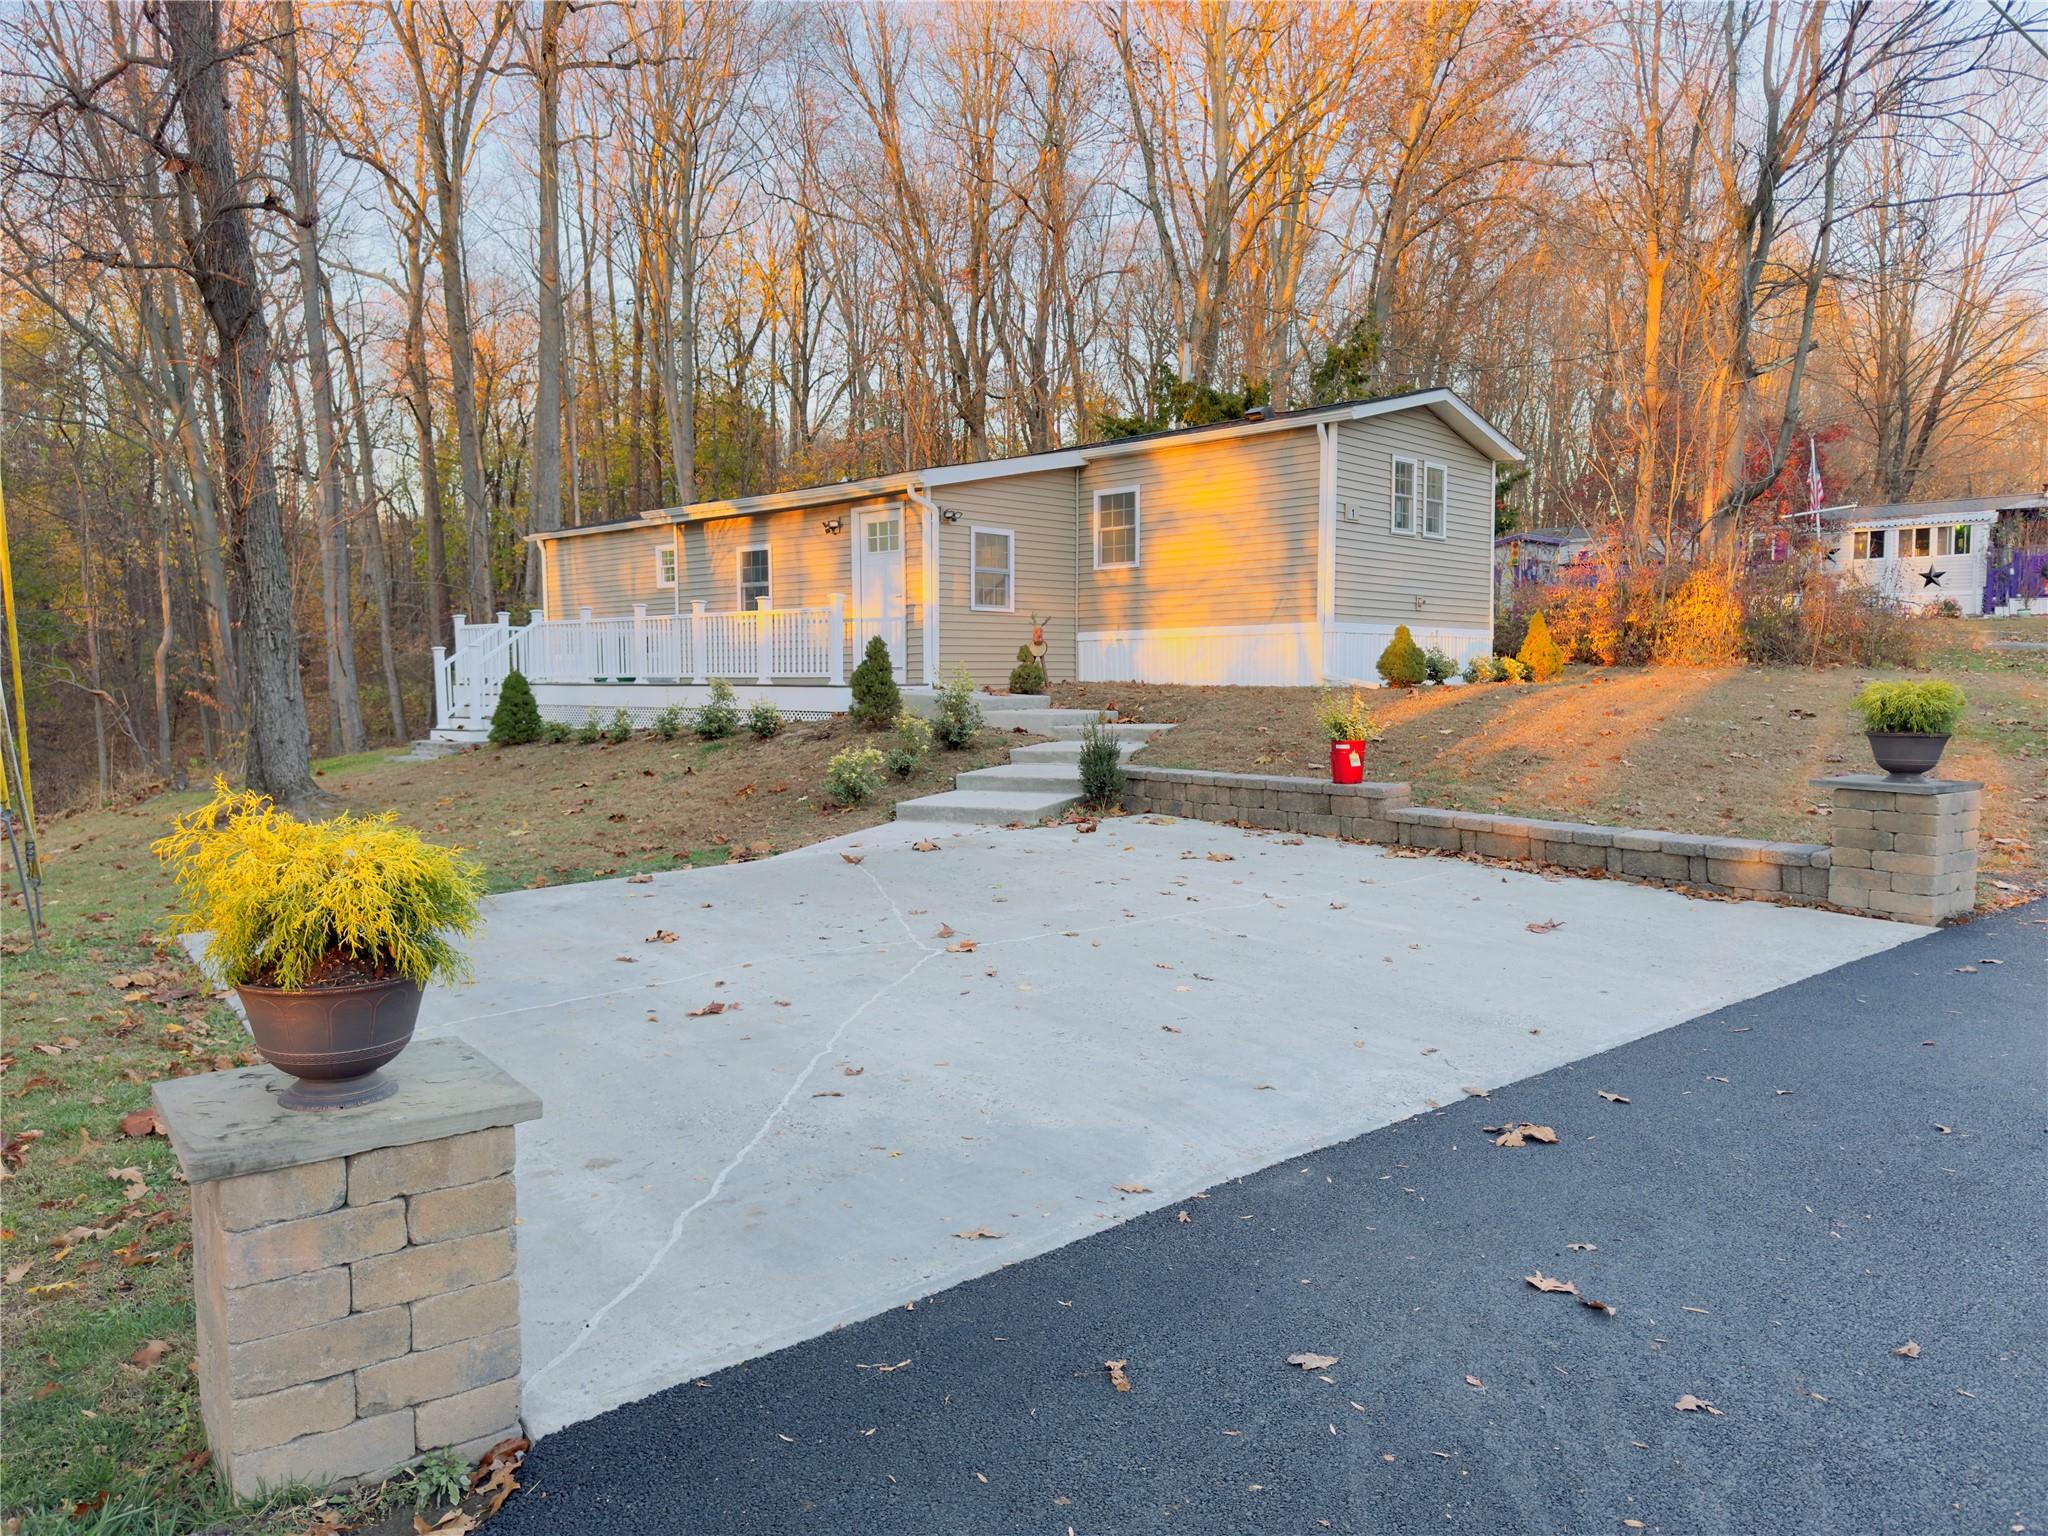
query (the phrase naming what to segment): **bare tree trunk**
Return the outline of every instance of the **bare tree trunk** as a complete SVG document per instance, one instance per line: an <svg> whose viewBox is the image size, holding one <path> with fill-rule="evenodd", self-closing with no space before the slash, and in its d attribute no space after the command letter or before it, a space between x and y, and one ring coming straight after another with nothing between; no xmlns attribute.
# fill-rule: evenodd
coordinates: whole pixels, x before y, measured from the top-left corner
<svg viewBox="0 0 2048 1536"><path fill-rule="evenodd" d="M315 229L318 215L300 83L297 41L297 0L279 0L276 12L294 208L290 219L297 250L307 362L311 378L315 432L317 516L331 744L338 754L360 753L366 743L357 682L350 577L328 340L321 312L324 293Z"/></svg>
<svg viewBox="0 0 2048 1536"><path fill-rule="evenodd" d="M538 321L538 365L531 456L531 530L541 533L561 528L562 426L561 374L564 345L564 312L558 245L560 186L559 102L561 82L560 30L570 11L569 0L543 0L534 64L538 101L538 198L539 202ZM529 604L538 604L541 596L540 545L528 541L524 590Z"/></svg>
<svg viewBox="0 0 2048 1536"><path fill-rule="evenodd" d="M322 798L311 776L308 732L275 472L267 447L271 346L239 172L233 160L221 49L220 0L165 5L161 13L188 144L178 171L198 203L197 229L189 243L189 261L219 346L221 437L230 501L241 535L233 544L245 600L241 666L247 709L246 779L251 787L288 807L313 805Z"/></svg>
<svg viewBox="0 0 2048 1536"><path fill-rule="evenodd" d="M402 742L408 739L392 624L392 588L375 486L374 454L364 391L354 355L336 326L336 338L350 392L357 446L357 520L361 531L366 573L377 615L381 659L394 740Z"/></svg>

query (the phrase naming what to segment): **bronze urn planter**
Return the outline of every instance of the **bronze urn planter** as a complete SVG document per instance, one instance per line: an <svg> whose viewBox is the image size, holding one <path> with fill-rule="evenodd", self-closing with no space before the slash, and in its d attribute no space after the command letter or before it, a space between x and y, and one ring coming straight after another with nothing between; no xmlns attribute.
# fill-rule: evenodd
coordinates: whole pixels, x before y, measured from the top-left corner
<svg viewBox="0 0 2048 1536"><path fill-rule="evenodd" d="M267 1062L295 1078L277 1097L282 1106L298 1110L342 1109L378 1102L396 1093L397 1084L378 1070L397 1057L412 1038L423 992L419 984L404 979L382 979L343 985L287 990L248 984L237 985L256 1048Z"/></svg>

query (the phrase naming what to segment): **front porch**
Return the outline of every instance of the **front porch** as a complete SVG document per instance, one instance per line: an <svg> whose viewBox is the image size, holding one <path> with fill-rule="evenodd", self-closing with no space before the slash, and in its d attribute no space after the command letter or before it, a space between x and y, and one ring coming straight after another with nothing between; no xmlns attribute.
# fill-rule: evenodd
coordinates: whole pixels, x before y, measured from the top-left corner
<svg viewBox="0 0 2048 1536"><path fill-rule="evenodd" d="M641 727L671 705L689 709L708 701L713 681L731 683L743 706L764 697L795 718L816 718L846 710L851 699L847 678L871 638L879 634L888 646L898 681L904 682L909 616L901 600L879 616L848 612L843 594L833 593L822 605L711 613L701 601L683 613L650 613L641 604L628 616L533 620L517 627L503 611L490 623L470 623L461 613L454 617L455 648L434 647L435 740L459 743L486 740L504 678L515 669L527 677L544 718L578 725L594 713L607 720L621 707Z"/></svg>

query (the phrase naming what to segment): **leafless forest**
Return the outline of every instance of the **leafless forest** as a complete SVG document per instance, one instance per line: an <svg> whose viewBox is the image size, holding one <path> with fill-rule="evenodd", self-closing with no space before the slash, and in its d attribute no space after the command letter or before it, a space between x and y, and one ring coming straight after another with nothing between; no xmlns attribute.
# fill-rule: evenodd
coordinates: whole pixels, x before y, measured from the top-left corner
<svg viewBox="0 0 2048 1536"><path fill-rule="evenodd" d="M28 710L46 809L225 762L289 799L307 790L312 756L424 733L427 653L457 611L520 610L534 594L524 533L712 498L1418 386L1452 385L1530 450L1527 475L1500 488L1502 522L1593 524L1641 547L1739 555L1748 532L1805 500L1814 455L1833 499L1889 500L2037 487L2048 464L2048 9L1934 0L1705 0L1566 5L1445 0L1329 6L1229 3L686 5L25 0L0 12L0 443Z"/></svg>

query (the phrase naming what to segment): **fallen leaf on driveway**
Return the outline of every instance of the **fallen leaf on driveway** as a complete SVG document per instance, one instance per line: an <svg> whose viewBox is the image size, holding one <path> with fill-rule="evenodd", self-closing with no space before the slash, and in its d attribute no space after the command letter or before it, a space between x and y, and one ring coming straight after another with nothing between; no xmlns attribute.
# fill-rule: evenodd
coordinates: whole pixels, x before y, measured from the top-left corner
<svg viewBox="0 0 2048 1536"><path fill-rule="evenodd" d="M714 1001L690 1011L687 1016L692 1018L719 1015L726 1011L729 1005L721 1001Z"/></svg>
<svg viewBox="0 0 2048 1536"><path fill-rule="evenodd" d="M1585 1252L1597 1251L1597 1245L1592 1243L1578 1242L1567 1243L1568 1250Z"/></svg>
<svg viewBox="0 0 2048 1536"><path fill-rule="evenodd" d="M1953 1133L1953 1127L1939 1123L1934 1123L1937 1130L1940 1134L1949 1135Z"/></svg>
<svg viewBox="0 0 2048 1536"><path fill-rule="evenodd" d="M1125 1370L1128 1363L1126 1359L1104 1361L1104 1368L1108 1371L1111 1383L1116 1391L1121 1393L1131 1391L1132 1387Z"/></svg>
<svg viewBox="0 0 2048 1536"><path fill-rule="evenodd" d="M1235 856L1232 854L1213 851L1207 854L1207 860L1213 862L1227 862L1234 861Z"/></svg>
<svg viewBox="0 0 2048 1536"><path fill-rule="evenodd" d="M947 953L967 953L972 952L978 948L978 941L971 939L961 939L947 945Z"/></svg>
<svg viewBox="0 0 2048 1536"><path fill-rule="evenodd" d="M1479 1390L1484 1390L1484 1384L1481 1379L1473 1375L1468 1374L1464 1378L1465 1383L1471 1388Z"/></svg>
<svg viewBox="0 0 2048 1536"><path fill-rule="evenodd" d="M878 1363L871 1364L861 1363L856 1363L856 1369L865 1370L871 1369L883 1374L892 1373L908 1367L913 1363L910 1359L905 1359L894 1364Z"/></svg>
<svg viewBox="0 0 2048 1536"><path fill-rule="evenodd" d="M834 1090L814 1092L810 1097L817 1098L844 1098L843 1092Z"/></svg>
<svg viewBox="0 0 2048 1536"><path fill-rule="evenodd" d="M1598 1096L1608 1102L1618 1104L1628 1104L1632 1102L1631 1098L1607 1091L1599 1091Z"/></svg>
<svg viewBox="0 0 2048 1536"><path fill-rule="evenodd" d="M1694 1412L1703 1411L1712 1416L1726 1416L1716 1406L1691 1394L1687 1393L1680 1396L1673 1405L1675 1410L1683 1412Z"/></svg>
<svg viewBox="0 0 2048 1536"><path fill-rule="evenodd" d="M987 1240L1000 1239L1004 1234L989 1229L985 1227L977 1227L952 1234L957 1238L972 1240Z"/></svg>
<svg viewBox="0 0 2048 1536"><path fill-rule="evenodd" d="M1575 1283L1554 1277L1545 1275L1539 1270L1525 1277L1526 1283L1542 1292L1577 1294Z"/></svg>
<svg viewBox="0 0 2048 1536"><path fill-rule="evenodd" d="M863 861L865 855L842 852L840 856L844 862L850 865L860 865Z"/></svg>
<svg viewBox="0 0 2048 1536"><path fill-rule="evenodd" d="M935 933L934 937L944 939L953 937L956 931L948 924L942 923Z"/></svg>
<svg viewBox="0 0 2048 1536"><path fill-rule="evenodd" d="M1520 1122L1498 1126L1484 1127L1486 1133L1495 1135L1495 1145L1503 1147L1520 1147L1531 1141L1546 1144L1557 1144L1558 1138L1553 1128L1526 1122Z"/></svg>
<svg viewBox="0 0 2048 1536"><path fill-rule="evenodd" d="M842 1075L846 1077L857 1077L864 1074L866 1068L849 1065L842 1067Z"/></svg>
<svg viewBox="0 0 2048 1536"><path fill-rule="evenodd" d="M1118 1191L1131 1194L1151 1193L1149 1187L1136 1183L1120 1183L1112 1187Z"/></svg>
<svg viewBox="0 0 2048 1536"><path fill-rule="evenodd" d="M678 941L678 936L675 932L664 929L657 929L654 933L646 938L643 942L648 943L674 943Z"/></svg>
<svg viewBox="0 0 2048 1536"><path fill-rule="evenodd" d="M1917 1359L1922 1351L1915 1340L1909 1340L1904 1344L1891 1352L1896 1356L1911 1359Z"/></svg>
<svg viewBox="0 0 2048 1536"><path fill-rule="evenodd" d="M1563 927L1562 921L1553 919L1540 922L1532 922L1525 925L1528 932L1539 934L1549 933Z"/></svg>
<svg viewBox="0 0 2048 1536"><path fill-rule="evenodd" d="M936 841L929 839L922 839L912 844L913 851L924 852L938 851L940 846Z"/></svg>
<svg viewBox="0 0 2048 1536"><path fill-rule="evenodd" d="M1481 1098L1489 1097L1488 1091L1472 1085L1460 1085L1460 1091L1469 1096Z"/></svg>
<svg viewBox="0 0 2048 1536"><path fill-rule="evenodd" d="M639 873L627 877L627 883L642 884L652 883L654 876L650 873Z"/></svg>
<svg viewBox="0 0 2048 1536"><path fill-rule="evenodd" d="M1288 1355L1286 1363L1296 1366L1305 1371L1318 1371L1326 1369L1338 1363L1340 1357L1308 1352Z"/></svg>
<svg viewBox="0 0 2048 1536"><path fill-rule="evenodd" d="M1185 1210L1178 1212L1178 1222L1182 1224L1191 1224L1191 1215Z"/></svg>

